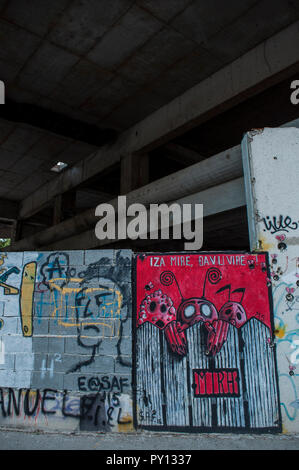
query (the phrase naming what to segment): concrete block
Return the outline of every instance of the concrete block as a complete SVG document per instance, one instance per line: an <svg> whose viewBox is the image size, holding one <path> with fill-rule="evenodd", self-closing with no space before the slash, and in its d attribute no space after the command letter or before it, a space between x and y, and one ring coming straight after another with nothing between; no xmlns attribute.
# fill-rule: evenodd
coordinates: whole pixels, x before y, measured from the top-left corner
<svg viewBox="0 0 299 470"><path fill-rule="evenodd" d="M117 250L114 252L115 256L115 264L117 264L119 260L122 260L125 266L131 266L132 260L132 250L126 249L119 249L121 250Z"/></svg>
<svg viewBox="0 0 299 470"><path fill-rule="evenodd" d="M43 374L39 372L34 371L32 372L31 373L31 387L34 388L38 388L40 389L51 388L59 390L63 390L63 380L64 374L62 373L56 373L46 372L43 376Z"/></svg>
<svg viewBox="0 0 299 470"><path fill-rule="evenodd" d="M6 317L19 317L19 296L17 295L6 296L2 295L0 291L0 296L1 302L3 298L4 300L4 309L3 316ZM19 288L19 282L21 281L16 282L12 282L12 280L9 280L11 285L17 288Z"/></svg>
<svg viewBox="0 0 299 470"><path fill-rule="evenodd" d="M70 320L65 320L65 325L63 320L58 323L56 319L50 319L49 324L49 333L50 335L61 336L73 336L77 334L77 328L74 323L75 319L74 318ZM71 325L69 324L74 324L74 326L68 326L66 325Z"/></svg>
<svg viewBox="0 0 299 470"><path fill-rule="evenodd" d="M84 250L72 250L64 252L65 253L68 255L69 259L69 265L71 266L84 265Z"/></svg>
<svg viewBox="0 0 299 470"><path fill-rule="evenodd" d="M79 364L87 360L86 356L84 356L73 354L64 354L60 357L57 355L50 354L49 357L49 363L53 363L54 368L55 372L63 373L67 374L71 370L77 366ZM89 368L93 365L88 365L88 369Z"/></svg>
<svg viewBox="0 0 299 470"><path fill-rule="evenodd" d="M60 337L57 338L53 337L49 337L48 340L48 352L51 353L63 354L65 346L64 347L65 339L66 338Z"/></svg>
<svg viewBox="0 0 299 470"><path fill-rule="evenodd" d="M121 336L128 337L132 337L132 318L128 316L125 320L121 322Z"/></svg>
<svg viewBox="0 0 299 470"><path fill-rule="evenodd" d="M90 373L91 375L92 373L99 374L103 374L103 375L112 373L114 370L115 357L111 356L108 356L96 355L94 362L91 363L88 367L89 368L85 368L86 372ZM84 372L84 369L81 370Z"/></svg>
<svg viewBox="0 0 299 470"><path fill-rule="evenodd" d="M122 356L123 364L118 358L115 362L115 373L118 374L126 374L130 373L132 366L132 356L124 356L126 355Z"/></svg>
<svg viewBox="0 0 299 470"><path fill-rule="evenodd" d="M82 373L82 374L79 372L80 373L76 373L64 374L63 385L63 389L71 391L79 391L78 384L78 380L81 375L85 375Z"/></svg>
<svg viewBox="0 0 299 470"><path fill-rule="evenodd" d="M85 258L84 262L85 266L87 266L91 264L98 264L106 266L110 266L114 261L114 250L86 250L84 253Z"/></svg>
<svg viewBox="0 0 299 470"><path fill-rule="evenodd" d="M28 337L26 338L20 335L10 335L5 337L5 351L8 353L31 353L32 351L32 338Z"/></svg>
<svg viewBox="0 0 299 470"><path fill-rule="evenodd" d="M111 338L118 335L117 334L119 329L118 323L119 325L119 320L112 320L109 318L102 318L98 320L102 323L97 325L101 329L102 338Z"/></svg>
<svg viewBox="0 0 299 470"><path fill-rule="evenodd" d="M130 373L122 374L121 375L112 373L102 374L91 374L84 371L79 372L81 373L68 374L64 376L64 388L67 390L72 390L77 391L82 394L90 393L100 391L98 392L114 393L118 392L127 393L131 393L132 379Z"/></svg>
<svg viewBox="0 0 299 470"><path fill-rule="evenodd" d="M132 338L130 337L126 337L122 336L121 338L120 345L121 354L130 356L132 353Z"/></svg>
<svg viewBox="0 0 299 470"><path fill-rule="evenodd" d="M21 252L10 252L8 253L7 253L5 258L4 259L4 263L2 266L2 268L9 269L13 267L22 268L23 266L23 253ZM11 277L16 275L13 274L12 274L9 279L11 280L13 278Z"/></svg>
<svg viewBox="0 0 299 470"><path fill-rule="evenodd" d="M16 377L14 371L10 370L0 370L0 387L15 387L16 379Z"/></svg>
<svg viewBox="0 0 299 470"><path fill-rule="evenodd" d="M119 339L114 337L115 338L107 338L103 339L98 349L98 354L101 356L117 356L117 346Z"/></svg>
<svg viewBox="0 0 299 470"><path fill-rule="evenodd" d="M0 370L7 370L14 371L15 369L15 354L11 354L7 353L4 355L3 363L0 363Z"/></svg>
<svg viewBox="0 0 299 470"><path fill-rule="evenodd" d="M1 333L5 335L6 335L16 334L22 330L18 331L18 323L19 319L16 317L5 317L7 318L3 319L3 326L1 330Z"/></svg>
<svg viewBox="0 0 299 470"><path fill-rule="evenodd" d="M48 351L48 344L49 338L45 336L46 337L33 337L32 340L32 351L34 351L34 353L47 353Z"/></svg>
<svg viewBox="0 0 299 470"><path fill-rule="evenodd" d="M122 307L120 311L120 317L123 322L125 322L127 318L132 318L131 298L131 296L126 306Z"/></svg>
<svg viewBox="0 0 299 470"><path fill-rule="evenodd" d="M78 341L77 338L73 337L66 337L65 340L65 353L68 354L75 354L87 356L91 356L91 349L89 348L85 348L81 346L78 345Z"/></svg>
<svg viewBox="0 0 299 470"><path fill-rule="evenodd" d="M29 371L33 370L33 366L35 359L35 355L33 356L32 354L16 353L15 356L15 370L18 371L26 370Z"/></svg>
<svg viewBox="0 0 299 470"><path fill-rule="evenodd" d="M37 262L37 264L40 256L40 253L36 252L29 251L25 251L24 253L23 251L23 263L24 265L30 262Z"/></svg>
<svg viewBox="0 0 299 470"><path fill-rule="evenodd" d="M13 385L17 388L30 388L31 380L31 371L30 371L19 370L14 372L14 381L15 385Z"/></svg>
<svg viewBox="0 0 299 470"><path fill-rule="evenodd" d="M34 319L33 326L33 334L36 335L48 335L49 331L49 322L52 321L47 318L40 318L38 319Z"/></svg>
<svg viewBox="0 0 299 470"><path fill-rule="evenodd" d="M48 354L44 353L34 353L34 361L33 365L31 369L37 372L43 372L44 370L44 374L48 373L50 370L54 371L54 367L55 366L50 363Z"/></svg>

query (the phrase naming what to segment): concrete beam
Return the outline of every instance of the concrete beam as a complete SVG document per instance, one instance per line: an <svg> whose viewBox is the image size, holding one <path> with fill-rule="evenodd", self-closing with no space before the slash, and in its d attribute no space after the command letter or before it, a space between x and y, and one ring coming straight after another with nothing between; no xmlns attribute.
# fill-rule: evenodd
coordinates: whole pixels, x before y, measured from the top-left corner
<svg viewBox="0 0 299 470"><path fill-rule="evenodd" d="M172 159L179 162L180 163L184 163L188 165L191 165L198 162L204 158L203 156L202 156L197 152L193 150L187 148L181 145L175 144L171 142L162 147L167 151L167 156Z"/></svg>
<svg viewBox="0 0 299 470"><path fill-rule="evenodd" d="M204 217L206 217L245 206L246 204L244 184L242 177L207 189L191 195L179 199L171 202L181 205L186 204L203 204L204 208ZM86 249L99 248L111 243L118 242L118 239L112 240L108 239L104 240L97 239L95 235L95 229L93 228L89 230L69 238L55 242L49 245L42 247L45 250L78 249L85 247ZM127 219L127 224L135 218L129 216ZM150 225L149 215L148 220L147 227L151 226Z"/></svg>
<svg viewBox="0 0 299 470"><path fill-rule="evenodd" d="M216 185L241 177L243 173L241 150L240 146L237 146L224 152L218 154L170 175L160 179L140 188L130 192L127 196L127 205L137 202L144 204L168 202L187 196L198 191L202 191ZM13 251L18 251L35 249L74 235L81 232L92 226L95 226L97 219L95 215L95 209L89 209L74 217L25 239L18 241L13 247ZM117 197L110 202L117 210Z"/></svg>
<svg viewBox="0 0 299 470"><path fill-rule="evenodd" d="M255 47L234 61L170 102L122 134L113 145L103 147L97 152L45 185L42 190L38 190L24 200L21 205L20 218L26 218L38 211L40 207L55 196L72 188L120 161L122 156L134 153L145 153L169 141L177 136L252 96L289 77L299 70L299 21L291 25Z"/></svg>

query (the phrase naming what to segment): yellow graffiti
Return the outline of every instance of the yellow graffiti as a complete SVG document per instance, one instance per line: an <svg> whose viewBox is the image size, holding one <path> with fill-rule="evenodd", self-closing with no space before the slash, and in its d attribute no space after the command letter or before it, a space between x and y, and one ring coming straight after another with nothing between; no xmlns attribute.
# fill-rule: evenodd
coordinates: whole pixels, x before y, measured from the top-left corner
<svg viewBox="0 0 299 470"><path fill-rule="evenodd" d="M3 287L4 289L4 294L7 295L17 295L19 292L18 288L16 288L5 283L1 281L0 282L0 287Z"/></svg>
<svg viewBox="0 0 299 470"><path fill-rule="evenodd" d="M274 332L275 336L276 336L281 339L285 336L286 330L287 325L279 326L281 325L276 325L275 328Z"/></svg>
<svg viewBox="0 0 299 470"><path fill-rule="evenodd" d="M275 247L276 246L272 243L269 243L269 242L266 237L261 235L259 238L259 249L264 251L268 251Z"/></svg>
<svg viewBox="0 0 299 470"><path fill-rule="evenodd" d="M0 287L3 287L4 291L4 295L16 295L19 293L19 289L15 287L9 285L5 282L0 280ZM1 267L4 263L5 258L7 258L7 255L5 254L1 254L0 257L0 265ZM1 268L0 271L0 275L4 273L7 271L6 268Z"/></svg>
<svg viewBox="0 0 299 470"><path fill-rule="evenodd" d="M84 295L108 292L114 295L114 301L106 302L101 307L103 315L103 319L80 318L80 322L77 320L76 309L85 309L87 306L80 306L76 305L76 295L82 291L82 286L78 287L60 286L59 283L65 282L65 278L56 278L49 281L51 296L51 302L55 307L51 314L52 317L57 319L59 325L66 327L97 326L108 328L113 332L113 326L104 321L104 318L116 319L120 319L120 314L122 302L122 295L119 290L106 287L93 287L84 289ZM74 278L69 278L69 284L73 283L78 284L82 282L82 279ZM59 296L55 295L55 291L59 294ZM119 335L119 330L116 334Z"/></svg>
<svg viewBox="0 0 299 470"><path fill-rule="evenodd" d="M20 311L23 335L27 337L32 336L33 310L33 300L34 290L36 271L36 262L32 262L25 265L24 267L21 284L20 293Z"/></svg>
<svg viewBox="0 0 299 470"><path fill-rule="evenodd" d="M127 432L134 431L133 423L133 419L131 415L128 412L127 414L123 416L118 424L118 432Z"/></svg>
<svg viewBox="0 0 299 470"><path fill-rule="evenodd" d="M1 254L0 257L0 265L1 267L4 263L5 258L7 258L7 255L3 254ZM1 270L0 268L0 274L1 274L6 270L2 268Z"/></svg>

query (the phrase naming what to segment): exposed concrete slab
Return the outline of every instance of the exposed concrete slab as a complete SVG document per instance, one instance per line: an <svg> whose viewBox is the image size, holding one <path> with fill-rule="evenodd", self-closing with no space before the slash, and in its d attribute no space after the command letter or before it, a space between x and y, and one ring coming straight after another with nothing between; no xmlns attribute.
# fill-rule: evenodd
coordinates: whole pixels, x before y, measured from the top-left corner
<svg viewBox="0 0 299 470"><path fill-rule="evenodd" d="M5 149L1 149L0 152L0 158L1 156L0 163L0 170L7 170L11 168L15 163L16 162L21 159L21 155L20 154L16 154L12 152Z"/></svg>
<svg viewBox="0 0 299 470"><path fill-rule="evenodd" d="M52 0L48 2L44 0L35 0L27 2L16 0L11 0L6 6L2 14L4 18L11 22L21 26L30 31L40 36L45 35L52 25L56 17L61 13L68 3L67 0ZM33 16L35 19L34 23L32 20Z"/></svg>
<svg viewBox="0 0 299 470"><path fill-rule="evenodd" d="M132 53L141 46L152 36L162 28L163 24L145 11L141 9L137 6L133 6L111 29L95 47L94 49L90 51L87 57L96 63L101 67L109 69L118 68L121 63L128 59Z"/></svg>
<svg viewBox="0 0 299 470"><path fill-rule="evenodd" d="M195 47L194 42L187 39L184 36L169 28L164 28L148 41L146 45L121 67L120 73L124 75L129 79L136 81L141 84L151 81L168 68L169 66L190 53Z"/></svg>
<svg viewBox="0 0 299 470"><path fill-rule="evenodd" d="M299 41L299 23L298 21L240 57L232 63L218 71L166 105L156 111L121 135L115 144L104 147L93 157L85 160L84 165L86 169L82 182L88 178L119 162L122 155L134 152L144 153L170 140L175 136L180 134L218 113L227 109L247 98L277 82L283 77L291 76L299 67L299 52L296 46ZM32 195L24 201L21 213L21 217L27 217L26 207L36 210L47 201L40 201L40 205L32 206ZM50 183L48 189L49 198L54 196ZM67 178L68 171L66 171L63 178Z"/></svg>
<svg viewBox="0 0 299 470"><path fill-rule="evenodd" d="M83 54L89 50L103 35L108 30L110 26L122 16L130 6L132 2L129 0L115 0L106 4L104 9L102 3L97 0L91 0L87 2L75 0L70 6L59 20L49 35L50 40L57 44L67 48L72 51L79 54ZM78 17L80 20L78 23Z"/></svg>
<svg viewBox="0 0 299 470"><path fill-rule="evenodd" d="M298 4L286 5L285 0L279 0L270 3L266 0L256 3L243 15L225 27L212 37L210 37L205 45L210 52L215 55L222 58L226 63L231 61L248 50L250 48L254 47L262 41L265 36L270 37L278 31L282 29L286 23L291 23L299 19L299 11ZM272 21L267 21L270 13ZM250 30L250 36L248 33Z"/></svg>
<svg viewBox="0 0 299 470"><path fill-rule="evenodd" d="M40 131L30 127L31 126L15 125L14 123L15 129L4 139L2 143L1 148L16 154L20 155L24 154L42 137L42 133Z"/></svg>
<svg viewBox="0 0 299 470"><path fill-rule="evenodd" d="M192 2L190 6L185 9L181 14L176 17L172 23L174 27L188 37L200 44L205 43L206 47L209 43L209 40L219 31L239 18L246 13L249 8L256 4L256 0L246 0L239 2L236 0L229 0L226 4L224 9L221 0L213 0L208 2Z"/></svg>
<svg viewBox="0 0 299 470"><path fill-rule="evenodd" d="M40 42L40 38L35 35L16 26L4 20L0 20L1 36L0 58L4 60L9 63L23 64L26 59L35 51Z"/></svg>
<svg viewBox="0 0 299 470"><path fill-rule="evenodd" d="M85 59L81 59L78 63L75 64L70 71L64 78L59 87L51 94L51 98L62 102L73 107L78 107L86 101L92 98L95 93L109 82L114 76L110 71L101 70L98 66L90 62Z"/></svg>
<svg viewBox="0 0 299 470"><path fill-rule="evenodd" d="M78 60L78 56L75 55L46 41L44 41L27 63L22 72L29 77L38 77L39 82L44 80L47 82L53 84L59 83L70 69Z"/></svg>
<svg viewBox="0 0 299 470"><path fill-rule="evenodd" d="M155 0L138 0L137 3L144 8L151 12L152 14L165 21L170 21L173 17L177 15L189 5L194 0L172 0L171 3L167 2L158 2Z"/></svg>

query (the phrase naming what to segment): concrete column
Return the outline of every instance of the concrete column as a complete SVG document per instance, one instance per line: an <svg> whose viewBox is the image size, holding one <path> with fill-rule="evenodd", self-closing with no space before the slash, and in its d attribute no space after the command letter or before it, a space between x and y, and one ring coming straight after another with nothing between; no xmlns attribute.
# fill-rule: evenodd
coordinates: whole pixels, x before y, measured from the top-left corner
<svg viewBox="0 0 299 470"><path fill-rule="evenodd" d="M269 251L270 273L269 281L272 287L275 330L275 340L277 356L279 388L283 428L284 432L299 433L299 199L298 195L299 185L299 129L291 127L287 128L262 129L251 131L245 135L242 144L242 150L251 250Z"/></svg>
<svg viewBox="0 0 299 470"><path fill-rule="evenodd" d="M65 193L55 196L54 200L53 213L53 225L59 224L61 222L66 218L73 217L76 213L76 191L70 191Z"/></svg>
<svg viewBox="0 0 299 470"><path fill-rule="evenodd" d="M126 194L133 190L145 185L149 182L149 158L148 154L141 155L129 154L121 158L121 194Z"/></svg>

